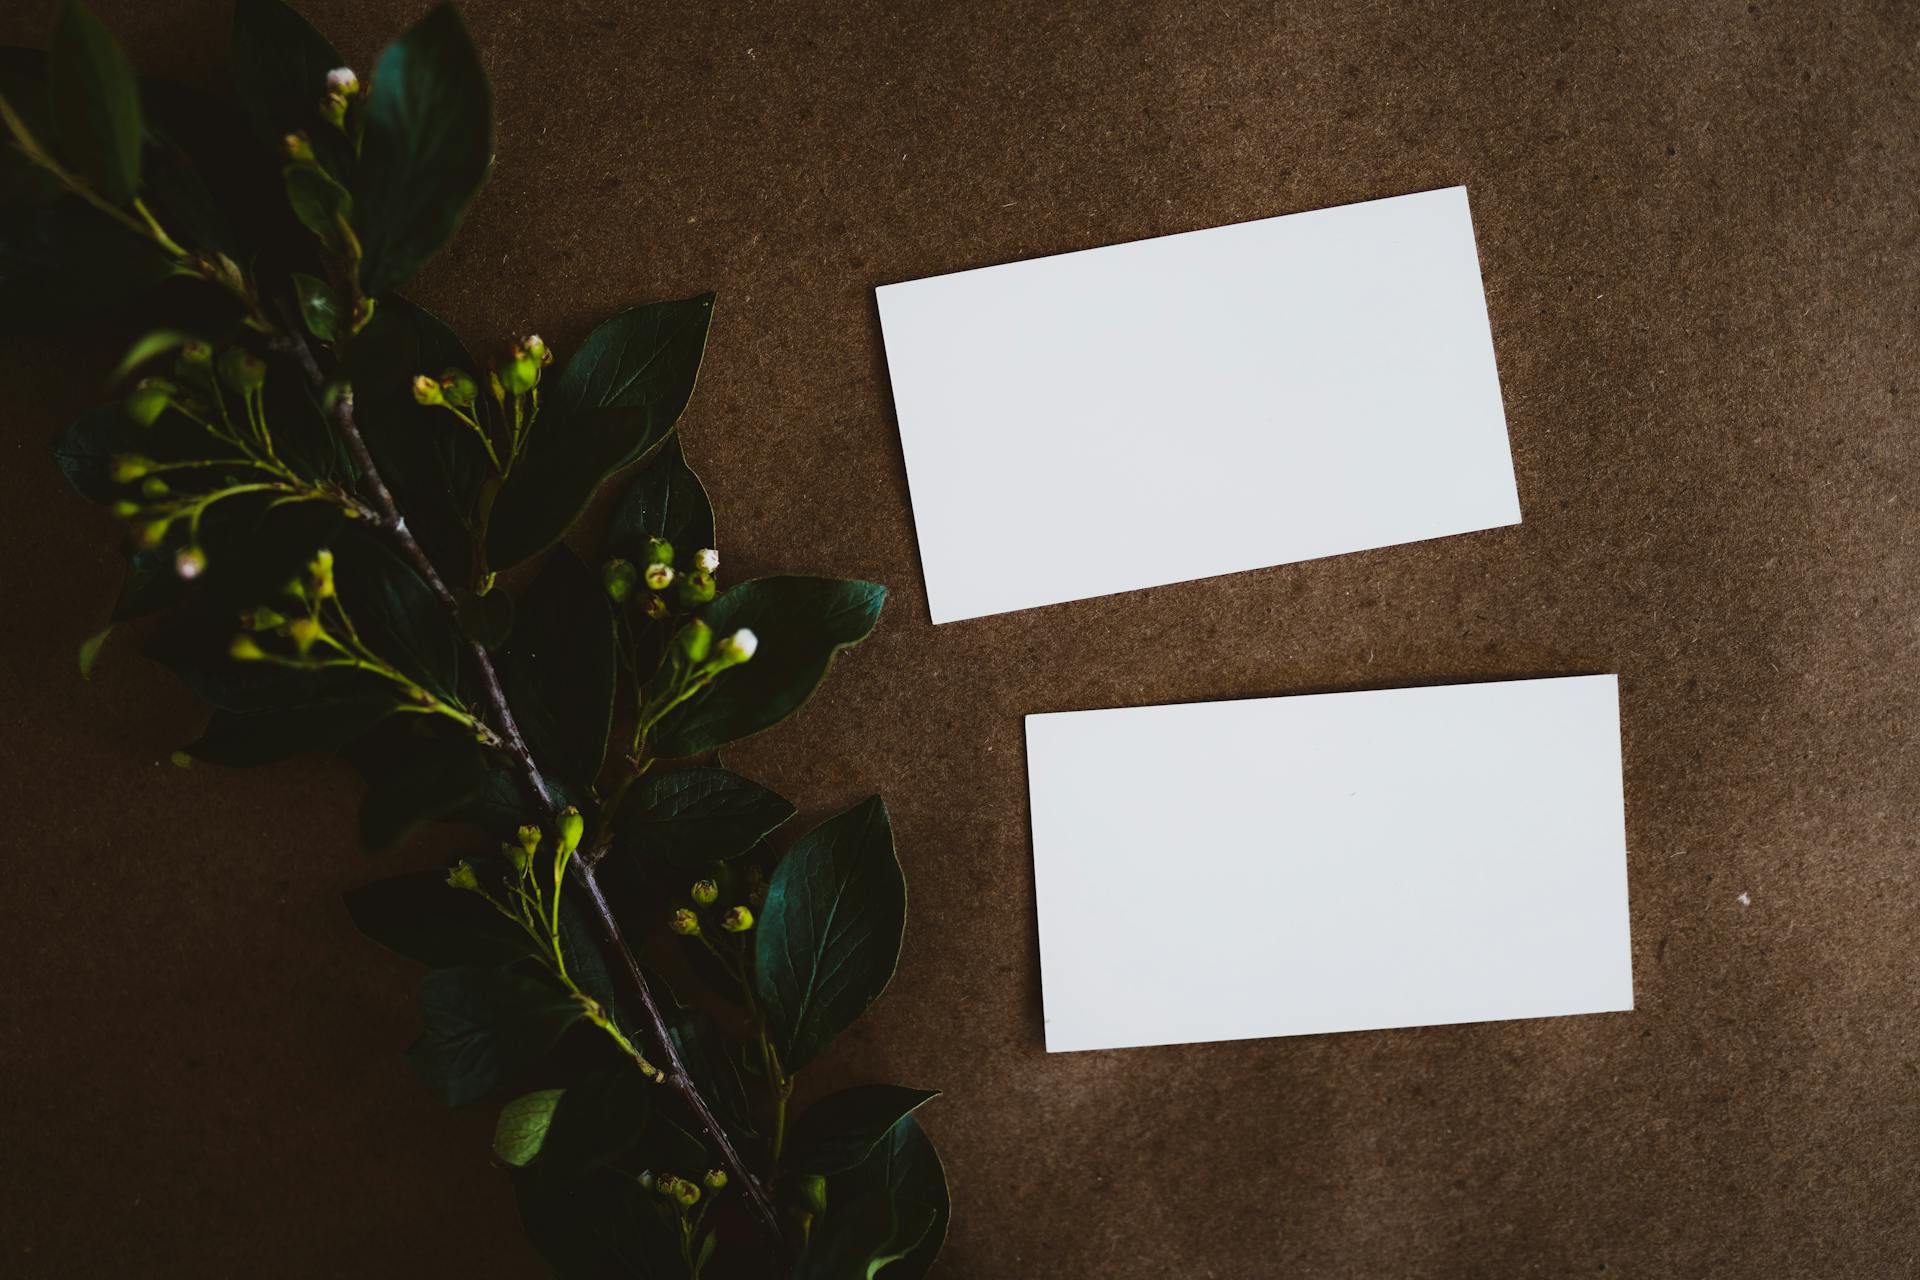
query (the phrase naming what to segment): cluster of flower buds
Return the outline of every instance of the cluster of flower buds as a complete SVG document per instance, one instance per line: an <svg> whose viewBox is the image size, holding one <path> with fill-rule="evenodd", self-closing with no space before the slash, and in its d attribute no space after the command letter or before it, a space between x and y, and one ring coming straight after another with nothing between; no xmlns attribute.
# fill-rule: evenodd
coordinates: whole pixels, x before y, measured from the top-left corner
<svg viewBox="0 0 1920 1280"><path fill-rule="evenodd" d="M701 1199L701 1186L691 1180L670 1174L654 1174L649 1171L639 1175L638 1180L641 1186L661 1194L681 1212L691 1208Z"/></svg>
<svg viewBox="0 0 1920 1280"><path fill-rule="evenodd" d="M692 609L712 601L717 593L718 552L710 547L696 550L685 565L676 569L676 549L666 539L650 538L643 563L637 566L625 558L612 558L603 565L603 583L609 596L616 602L626 602L643 583L650 593L643 606L646 616L653 619L668 618L677 608Z"/></svg>
<svg viewBox="0 0 1920 1280"><path fill-rule="evenodd" d="M448 368L437 378L427 374L417 375L412 385L414 399L423 406L450 406L462 409L470 407L478 397L478 387L471 375L457 368Z"/></svg>
<svg viewBox="0 0 1920 1280"><path fill-rule="evenodd" d="M349 67L337 67L328 72L325 79L326 91L319 107L324 118L337 128L344 128L348 111L353 101L360 93L360 84L354 71Z"/></svg>
<svg viewBox="0 0 1920 1280"><path fill-rule="evenodd" d="M688 894L694 907L679 906L668 915L668 927L673 933L687 937L703 937L704 927L701 909L714 907L719 901L721 890L718 882L710 878L704 878L693 883ZM752 909L743 903L730 906L719 914L718 924L726 933L743 934L753 927L755 919Z"/></svg>
<svg viewBox="0 0 1920 1280"><path fill-rule="evenodd" d="M505 360L495 366L493 374L497 387L507 395L516 397L528 394L538 385L544 368L553 362L553 353L537 334L524 337L511 348Z"/></svg>
<svg viewBox="0 0 1920 1280"><path fill-rule="evenodd" d="M329 636L321 615L321 603L336 598L333 552L322 547L309 563L306 575L288 583L285 589L287 596L305 606L304 612L297 608L291 617L276 609L264 606L249 609L240 615L242 630L231 642L228 655L238 661L272 660L285 665L305 665L316 644ZM270 651L261 644L262 637L273 637L289 642L292 652Z"/></svg>

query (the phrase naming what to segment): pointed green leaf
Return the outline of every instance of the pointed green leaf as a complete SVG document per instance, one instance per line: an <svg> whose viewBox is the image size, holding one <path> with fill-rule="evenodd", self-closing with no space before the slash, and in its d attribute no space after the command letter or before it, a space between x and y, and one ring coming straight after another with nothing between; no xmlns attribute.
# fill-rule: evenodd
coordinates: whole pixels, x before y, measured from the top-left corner
<svg viewBox="0 0 1920 1280"><path fill-rule="evenodd" d="M717 547L713 512L707 495L697 475L686 462L680 438L675 433L639 468L614 513L606 542L611 553L642 561L650 538L667 540L683 555L700 549Z"/></svg>
<svg viewBox="0 0 1920 1280"><path fill-rule="evenodd" d="M951 1211L944 1171L934 1148L912 1115L904 1116L861 1164L828 1179L828 1212L817 1221L797 1270L798 1280L842 1280L846 1277L879 1277L883 1280L922 1280L931 1269L943 1244Z"/></svg>
<svg viewBox="0 0 1920 1280"><path fill-rule="evenodd" d="M837 651L863 639L873 629L885 600L886 588L869 582L809 577L772 577L745 582L721 594L703 614L718 637L742 628L752 629L759 641L752 660L724 672L699 693L667 714L650 732L649 747L660 756L693 756L764 730L798 709L821 683Z"/></svg>
<svg viewBox="0 0 1920 1280"><path fill-rule="evenodd" d="M560 1089L545 1089L522 1095L504 1105L497 1121L492 1146L495 1156L512 1167L524 1167L538 1155L546 1139L555 1110L565 1091Z"/></svg>
<svg viewBox="0 0 1920 1280"><path fill-rule="evenodd" d="M49 85L54 146L59 156L108 202L123 206L130 203L140 188L143 125L138 88L130 63L113 35L77 0L66 0L59 12L49 50Z"/></svg>
<svg viewBox="0 0 1920 1280"><path fill-rule="evenodd" d="M477 1100L537 1063L581 1015L581 1005L544 982L512 969L469 967L432 972L421 982L420 1001L428 1029L408 1050L407 1058L414 1071L450 1105L460 1106Z"/></svg>
<svg viewBox="0 0 1920 1280"><path fill-rule="evenodd" d="M640 1138L652 1115L651 1096L655 1088L628 1059L591 1073L571 1086L552 1117L540 1163L548 1171L575 1174L603 1165L627 1152Z"/></svg>
<svg viewBox="0 0 1920 1280"><path fill-rule="evenodd" d="M363 847L374 852L389 850L419 823L447 819L463 811L477 799L487 782L488 763L480 747L469 735L456 730L449 734L418 723L423 717L402 717L397 732L373 736L352 755L367 783L358 814L358 832Z"/></svg>
<svg viewBox="0 0 1920 1280"><path fill-rule="evenodd" d="M881 1140L887 1137L899 1120L937 1096L939 1092L883 1084L852 1087L817 1101L801 1115L788 1140L785 1165L793 1170L823 1174L840 1173L862 1162Z"/></svg>
<svg viewBox="0 0 1920 1280"><path fill-rule="evenodd" d="M292 163L284 167L283 176L288 203L301 224L332 254L343 255L348 251L347 227L351 221L354 206L349 192L315 164Z"/></svg>
<svg viewBox="0 0 1920 1280"><path fill-rule="evenodd" d="M906 893L884 803L875 796L834 817L800 838L776 866L756 931L756 989L784 1069L790 1073L804 1067L879 997L895 970L904 933Z"/></svg>
<svg viewBox="0 0 1920 1280"><path fill-rule="evenodd" d="M355 227L362 245L361 288L369 295L382 295L398 287L450 239L487 176L493 156L492 96L485 72L463 23L451 4L441 4L382 53L372 76L357 180Z"/></svg>
<svg viewBox="0 0 1920 1280"><path fill-rule="evenodd" d="M326 73L345 64L336 48L284 0L235 0L232 31L232 65L235 88L258 137L277 155L283 154L283 138L290 133L307 133L321 162L338 177L345 179L351 170L351 147L344 135L323 120L319 107L327 94Z"/></svg>
<svg viewBox="0 0 1920 1280"><path fill-rule="evenodd" d="M444 699L458 699L460 639L455 623L419 574L396 554L364 531L351 527L332 542L336 560L335 577L339 600L363 641L376 654Z"/></svg>
<svg viewBox="0 0 1920 1280"><path fill-rule="evenodd" d="M397 875L349 891L342 896L353 925L371 940L404 957L435 968L506 964L532 955L533 943L525 931L473 892L449 887L444 869L429 869Z"/></svg>
<svg viewBox="0 0 1920 1280"><path fill-rule="evenodd" d="M649 775L636 784L617 814L616 823L624 851L648 866L671 871L690 871L743 854L796 813L795 808L778 794L722 768L690 768Z"/></svg>
<svg viewBox="0 0 1920 1280"><path fill-rule="evenodd" d="M711 293L679 301L651 304L620 313L598 326L549 384L542 387L543 405L523 457L502 489L490 519L489 559L496 568L507 568L554 543L571 524L599 486L619 470L639 460L664 441L691 398L703 355L715 297Z"/></svg>
<svg viewBox="0 0 1920 1280"><path fill-rule="evenodd" d="M114 630L113 624L109 625L87 638L80 647L78 653L78 666L82 679L89 679L106 642Z"/></svg>
<svg viewBox="0 0 1920 1280"><path fill-rule="evenodd" d="M311 275L295 272L292 277L303 322L310 333L321 341L331 343L345 330L350 318L330 286L325 281Z"/></svg>
<svg viewBox="0 0 1920 1280"><path fill-rule="evenodd" d="M584 789L601 769L610 725L617 667L614 627L610 606L597 576L567 547L556 550L516 606L514 630L500 654L499 671L511 705L538 763L558 777Z"/></svg>

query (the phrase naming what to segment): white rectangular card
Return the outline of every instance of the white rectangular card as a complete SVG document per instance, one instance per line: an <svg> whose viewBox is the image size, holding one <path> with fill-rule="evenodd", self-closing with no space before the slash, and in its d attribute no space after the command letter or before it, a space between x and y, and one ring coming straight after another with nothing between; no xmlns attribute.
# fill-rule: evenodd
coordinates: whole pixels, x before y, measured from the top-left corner
<svg viewBox="0 0 1920 1280"><path fill-rule="evenodd" d="M934 623L1518 523L1520 514L1466 190L1458 187L990 267L879 288L878 306Z"/></svg>
<svg viewBox="0 0 1920 1280"><path fill-rule="evenodd" d="M1427 1025L1623 1010L1633 1007L1617 678L1594 676L1031 715L1026 725L1047 1049L1061 1051Z"/></svg>

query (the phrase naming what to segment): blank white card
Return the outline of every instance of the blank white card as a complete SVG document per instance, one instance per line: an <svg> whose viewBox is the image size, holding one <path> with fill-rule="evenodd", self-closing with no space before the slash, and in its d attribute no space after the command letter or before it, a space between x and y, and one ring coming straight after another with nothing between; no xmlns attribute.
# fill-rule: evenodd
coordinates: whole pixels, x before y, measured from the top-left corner
<svg viewBox="0 0 1920 1280"><path fill-rule="evenodd" d="M1458 187L979 269L879 288L878 306L934 623L1518 523L1520 515L1466 190Z"/></svg>
<svg viewBox="0 0 1920 1280"><path fill-rule="evenodd" d="M1632 992L1617 683L1612 675L1032 715L1026 721L1047 1049L1063 1051L1628 1010Z"/></svg>

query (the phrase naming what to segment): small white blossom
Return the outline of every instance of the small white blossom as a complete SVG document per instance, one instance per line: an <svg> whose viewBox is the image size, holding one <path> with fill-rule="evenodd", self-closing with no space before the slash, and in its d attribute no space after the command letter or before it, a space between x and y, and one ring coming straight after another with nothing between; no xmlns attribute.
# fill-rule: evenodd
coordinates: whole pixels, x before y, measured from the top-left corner
<svg viewBox="0 0 1920 1280"><path fill-rule="evenodd" d="M753 657L757 650L758 642L757 636L751 629L741 628L730 636L722 640L718 646L720 659L729 664L744 662Z"/></svg>
<svg viewBox="0 0 1920 1280"><path fill-rule="evenodd" d="M205 554L198 547L190 547L180 551L175 558L175 568L179 577L186 580L192 580L198 578L206 567L207 562Z"/></svg>
<svg viewBox="0 0 1920 1280"><path fill-rule="evenodd" d="M339 67L328 71L326 78L326 83L329 90L343 94L350 94L356 91L358 87L357 74L349 67Z"/></svg>
<svg viewBox="0 0 1920 1280"><path fill-rule="evenodd" d="M696 568L710 574L716 572L719 566L719 555L716 549L706 548L695 551L694 562Z"/></svg>

